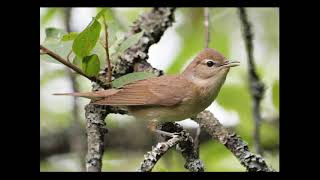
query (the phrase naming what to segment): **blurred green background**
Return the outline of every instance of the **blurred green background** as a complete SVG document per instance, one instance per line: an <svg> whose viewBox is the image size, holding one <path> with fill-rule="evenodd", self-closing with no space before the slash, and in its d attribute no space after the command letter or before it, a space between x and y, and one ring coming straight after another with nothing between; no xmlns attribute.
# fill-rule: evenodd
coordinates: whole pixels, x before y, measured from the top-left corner
<svg viewBox="0 0 320 180"><path fill-rule="evenodd" d="M77 99L78 108L74 109L74 102L72 97L55 97L50 94L58 92L73 92L72 83L77 83L78 91L89 91L91 87L90 81L80 76L75 76L75 82L71 79L66 67L60 64L40 61L40 171L82 171L84 167L84 158L86 150L84 107L89 101L85 99ZM254 125L251 110L252 102L248 88L247 75L247 58L238 15L236 8L210 8L210 22L211 40L209 46L219 51L227 58L241 62L241 66L231 70L223 87L216 101L208 108L220 120L223 125L236 131L249 145L250 149L254 152L253 141L253 129ZM266 91L261 104L262 121L261 130L261 145L263 149L263 156L271 167L279 172L279 8L247 8L250 22L251 20L254 36L254 58L259 76L266 86ZM177 8L175 14L175 23L164 34L159 43L152 45L149 51L149 62L156 68L165 70L166 73L171 74L179 73L204 46L203 8ZM156 138L146 130L143 124L130 117L111 114L106 119L109 132L106 138L106 149L103 162L103 171L136 171L143 159L143 154L150 150L152 145L156 144ZM40 44L45 40L45 28L52 27L66 29L66 24L70 25L71 31L80 32L86 27L101 8L40 8ZM210 139L203 131L200 137L201 142L200 149L200 157L204 163L206 171L245 171L236 158L222 145ZM142 13L150 10L150 8L108 8L110 25L114 37L119 31L126 32L134 20ZM154 171L187 171L183 166L185 161L178 152L172 149L155 165ZM198 125L190 120L180 122L192 133Z"/></svg>

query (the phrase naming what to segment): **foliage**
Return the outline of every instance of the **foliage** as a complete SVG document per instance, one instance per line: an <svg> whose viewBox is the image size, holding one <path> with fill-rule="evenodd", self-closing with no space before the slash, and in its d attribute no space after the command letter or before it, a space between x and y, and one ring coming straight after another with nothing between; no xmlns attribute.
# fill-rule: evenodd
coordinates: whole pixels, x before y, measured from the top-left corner
<svg viewBox="0 0 320 180"><path fill-rule="evenodd" d="M100 35L105 19L112 21L109 25L112 33L109 33L111 38L111 46L109 50L112 58L113 59L120 55L127 49L138 42L143 35L143 31L124 39L124 34L120 31L116 33L118 26L113 22L111 15L110 10L102 9L92 20L88 26L80 33L76 32L72 32L68 33L64 30L56 28L50 28L52 27L46 29L46 38L43 44L46 47L63 57L66 58L72 53L76 55L73 59L73 63L79 67L89 76L94 76L98 75L99 70L104 68L105 64L106 54L105 49L102 44L103 40L100 39ZM44 54L45 55L40 55L40 59L50 62L59 63L48 55ZM144 74L146 75L141 74L135 79L139 79L148 77L151 75ZM127 81L133 78L126 78L126 82ZM72 50L70 49L72 42ZM119 82L124 80L124 78L119 81ZM96 43L100 41L100 43Z"/></svg>
<svg viewBox="0 0 320 180"><path fill-rule="evenodd" d="M87 74L89 76L96 76L98 74L100 66L100 62L98 56L96 54L92 54L94 55L86 56L84 57L82 63L82 68L86 75Z"/></svg>
<svg viewBox="0 0 320 180"><path fill-rule="evenodd" d="M100 23L94 18L93 18L92 22L76 37L73 43L72 49L75 54L81 58L85 57L85 56L89 55L89 54L95 46L99 38L101 27Z"/></svg>

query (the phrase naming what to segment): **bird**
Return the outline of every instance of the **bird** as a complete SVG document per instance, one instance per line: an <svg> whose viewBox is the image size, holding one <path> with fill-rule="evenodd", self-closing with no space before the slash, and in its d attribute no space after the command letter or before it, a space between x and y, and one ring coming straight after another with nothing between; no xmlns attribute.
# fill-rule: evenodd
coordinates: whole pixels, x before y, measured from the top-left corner
<svg viewBox="0 0 320 180"><path fill-rule="evenodd" d="M200 51L182 73L174 75L164 75L147 79L135 81L127 84L119 88L116 88L91 92L57 93L53 95L65 95L82 97L91 99L93 104L116 106L128 109L128 115L134 116L137 119L149 122L148 128L152 131L157 131L156 127L159 123L168 122L174 122L194 117L199 113L206 109L216 98L227 77L230 67L235 67L239 65L239 61L229 61L219 52L211 48L206 48Z"/></svg>

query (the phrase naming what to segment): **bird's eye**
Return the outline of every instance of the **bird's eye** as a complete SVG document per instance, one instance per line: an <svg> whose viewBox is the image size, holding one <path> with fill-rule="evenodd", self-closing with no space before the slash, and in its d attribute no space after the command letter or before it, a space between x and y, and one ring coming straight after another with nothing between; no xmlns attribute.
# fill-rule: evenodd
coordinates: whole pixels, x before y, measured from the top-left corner
<svg viewBox="0 0 320 180"><path fill-rule="evenodd" d="M208 67L212 67L215 63L212 61L207 61L207 63L206 63Z"/></svg>

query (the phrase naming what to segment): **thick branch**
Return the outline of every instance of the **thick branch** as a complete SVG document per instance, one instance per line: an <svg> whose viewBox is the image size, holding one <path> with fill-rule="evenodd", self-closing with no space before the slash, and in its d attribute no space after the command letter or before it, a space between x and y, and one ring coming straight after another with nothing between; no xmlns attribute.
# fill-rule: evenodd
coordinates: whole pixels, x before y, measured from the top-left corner
<svg viewBox="0 0 320 180"><path fill-rule="evenodd" d="M202 172L204 171L204 167L203 163L199 158L199 152L198 145L189 134L184 130L182 126L176 123L164 123L166 124L162 125L161 130L168 132L177 132L182 133L183 136L185 136L184 141L180 141L177 145L176 149L180 151L181 152L183 157L185 158L186 162L184 166L187 169L192 172ZM197 135L198 131L195 136L197 139L198 133Z"/></svg>
<svg viewBox="0 0 320 180"><path fill-rule="evenodd" d="M264 93L264 85L260 80L259 76L256 72L255 67L253 55L253 35L250 22L248 20L247 13L245 8L239 8L239 16L241 21L243 32L243 36L245 41L246 49L248 57L248 69L249 79L250 89L251 95L253 99L253 116L255 124L254 135L255 145L257 153L262 154L262 150L260 144L260 126L261 122L260 103Z"/></svg>
<svg viewBox="0 0 320 180"><path fill-rule="evenodd" d="M104 136L107 132L106 124L104 120L108 113L105 107L103 106L96 105L92 104L88 104L85 108L85 116L87 121L86 128L87 133L88 151L87 157L86 164L87 171L92 172L100 172L102 167L102 160L104 149Z"/></svg>
<svg viewBox="0 0 320 180"><path fill-rule="evenodd" d="M125 51L126 52L117 58L116 62L119 62L115 66L113 71L114 73L114 77L116 78L128 73L135 71L146 71L154 73L160 76L163 74L162 70L155 69L146 61L148 58L148 51L150 46L158 42L167 28L171 26L174 21L174 12L175 8L153 8L151 11L140 16L134 23L131 30L127 35L127 38L133 34L143 31L143 35L137 43Z"/></svg>
<svg viewBox="0 0 320 180"><path fill-rule="evenodd" d="M215 139L221 143L225 145L225 147L229 149L238 159L243 166L250 172L263 171L268 172L275 171L268 167L264 159L259 155L254 154L250 152L247 143L242 140L237 134L228 130L221 125L219 121L215 118L211 112L207 111L203 111L197 115L197 117L193 119L206 131Z"/></svg>
<svg viewBox="0 0 320 180"><path fill-rule="evenodd" d="M204 166L202 162L199 158L199 155L196 150L192 137L178 124L169 122L162 125L161 130L168 132L174 133L173 137L167 138L165 142L161 142L156 145L156 147L152 147L152 151L146 153L140 167L137 171L144 172L150 172L159 160L168 150L174 146L181 152L183 157L185 158L186 162L184 167L192 172L204 172Z"/></svg>

